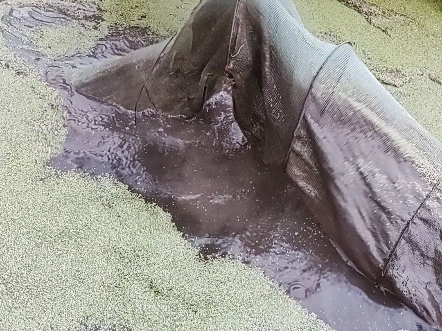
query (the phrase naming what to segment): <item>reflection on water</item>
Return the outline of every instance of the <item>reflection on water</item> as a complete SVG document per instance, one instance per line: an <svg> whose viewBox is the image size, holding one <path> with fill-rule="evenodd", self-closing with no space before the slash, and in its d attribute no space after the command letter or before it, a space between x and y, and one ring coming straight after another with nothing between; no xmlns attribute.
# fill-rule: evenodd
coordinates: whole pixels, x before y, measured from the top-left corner
<svg viewBox="0 0 442 331"><path fill-rule="evenodd" d="M110 104L82 94L69 83L69 69L84 68L101 60L123 55L157 40L141 29L112 30L107 37L86 53L55 60L48 60L26 35L35 26L63 24L71 20L83 20L87 23L99 20L97 12L82 6L70 9L46 8L45 11L30 7L14 8L3 19L10 29L5 35L15 52L37 63L49 84L60 91L66 116L68 133L61 153L52 159L52 166L65 170L83 171L95 175L108 174L128 185L130 189L157 203L172 214L175 223L205 259L233 256L252 266L260 269L269 277L279 283L288 295L298 300L301 304L340 331L357 330L432 330L412 312L399 304L395 298L373 289L372 285L345 263L317 224L311 221L296 191L285 174L264 165L246 142L233 117L229 91L223 91L211 99L202 115L191 121L175 118L168 118L153 110L146 110L135 113L114 104Z"/></svg>

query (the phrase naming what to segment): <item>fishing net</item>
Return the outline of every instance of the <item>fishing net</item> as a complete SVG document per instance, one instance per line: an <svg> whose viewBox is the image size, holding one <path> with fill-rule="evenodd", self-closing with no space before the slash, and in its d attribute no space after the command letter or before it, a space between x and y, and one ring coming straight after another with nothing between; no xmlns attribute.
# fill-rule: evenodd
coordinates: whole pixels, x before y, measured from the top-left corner
<svg viewBox="0 0 442 331"><path fill-rule="evenodd" d="M340 251L344 253L356 268L376 285L394 293L420 316L437 326L442 326L442 190L441 177L442 145L414 120L377 80L357 57L349 44L335 45L318 40L305 29L291 0L203 0L195 9L187 22L176 36L151 53L144 49L145 63L136 67L144 73L138 81L126 80L135 87L123 101L141 108L154 107L168 114L191 117L198 114L212 95L227 85L231 86L236 120L249 141L260 153L264 162L286 171L302 193L306 204ZM99 96L112 95L111 91L88 91L89 82L85 80L78 86L88 92ZM128 77L130 62L126 60L118 66L122 77Z"/></svg>

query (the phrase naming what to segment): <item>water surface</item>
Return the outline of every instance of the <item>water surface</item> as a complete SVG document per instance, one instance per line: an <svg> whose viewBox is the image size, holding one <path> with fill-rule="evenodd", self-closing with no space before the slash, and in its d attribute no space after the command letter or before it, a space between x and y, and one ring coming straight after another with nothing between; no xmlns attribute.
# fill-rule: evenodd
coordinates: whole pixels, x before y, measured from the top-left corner
<svg viewBox="0 0 442 331"><path fill-rule="evenodd" d="M311 220L295 188L284 173L264 165L246 141L234 120L229 92L225 90L213 97L201 116L190 121L178 118L169 118L152 109L135 112L81 93L70 82L70 71L85 69L102 61L113 59L158 41L151 33L142 29L111 29L106 37L87 52L51 59L30 39L26 45L13 36L25 34L40 26L53 26L75 21L93 25L100 20L98 13L79 7L85 15L48 8L21 7L12 9L2 20L11 28L8 37L11 49L39 66L46 81L62 94L68 133L61 152L51 161L51 166L66 171L77 171L97 175L107 174L119 180L149 201L155 202L172 214L176 226L193 245L198 248L203 258L236 257L251 266L259 268L269 277L277 282L290 296L338 330L433 330L411 311L399 303L396 298L373 288L372 284L348 266L334 248L321 228Z"/></svg>

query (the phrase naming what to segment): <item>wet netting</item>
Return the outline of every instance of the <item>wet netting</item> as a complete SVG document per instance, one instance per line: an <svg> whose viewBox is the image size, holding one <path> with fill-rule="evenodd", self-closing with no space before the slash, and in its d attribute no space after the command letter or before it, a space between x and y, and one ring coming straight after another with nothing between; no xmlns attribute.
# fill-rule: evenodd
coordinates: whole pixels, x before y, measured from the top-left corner
<svg viewBox="0 0 442 331"><path fill-rule="evenodd" d="M441 175L442 145L414 120L376 79L358 58L349 44L335 45L318 40L305 29L292 0L202 0L180 32L169 41L154 49L149 64L139 68L145 74L136 91L138 109L153 107L171 115L194 116L201 112L210 97L228 85L232 87L235 118L248 140L260 153L265 163L273 165L288 173L293 182L302 192L306 204L340 251L348 257L356 269L378 286L394 293L420 316L438 327L442 327L442 190ZM78 87L87 89L88 82L84 82Z"/></svg>

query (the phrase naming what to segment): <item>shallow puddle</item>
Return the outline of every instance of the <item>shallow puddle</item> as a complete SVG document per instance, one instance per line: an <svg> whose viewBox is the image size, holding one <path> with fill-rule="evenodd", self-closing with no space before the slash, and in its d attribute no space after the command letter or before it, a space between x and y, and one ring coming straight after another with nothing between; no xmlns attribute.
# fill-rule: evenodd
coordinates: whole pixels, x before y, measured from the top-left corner
<svg viewBox="0 0 442 331"><path fill-rule="evenodd" d="M82 94L69 83L70 69L86 67L103 60L117 57L158 40L141 29L113 30L89 52L52 60L42 54L32 42L24 44L17 38L38 26L60 24L80 18L69 12L54 8L43 11L35 8L14 8L3 20L11 29L7 36L14 51L32 61L36 61L48 83L63 95L68 133L62 152L52 160L52 166L66 171L71 170L86 172L95 175L109 174L127 185L130 189L144 196L146 200L155 202L171 213L177 226L206 259L224 256L235 256L247 264L259 268L269 277L279 283L288 294L339 331L360 330L433 330L392 296L374 289L370 282L350 268L334 248L319 226L311 220L289 178L278 170L266 167L246 142L234 120L228 92L224 91L215 97L200 118L190 121L177 118L168 118L153 110L133 112L114 104L110 104ZM89 22L100 19L95 12L91 12L81 18Z"/></svg>

